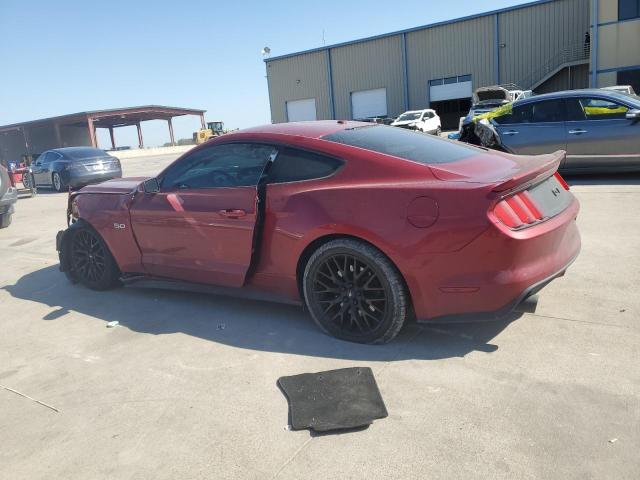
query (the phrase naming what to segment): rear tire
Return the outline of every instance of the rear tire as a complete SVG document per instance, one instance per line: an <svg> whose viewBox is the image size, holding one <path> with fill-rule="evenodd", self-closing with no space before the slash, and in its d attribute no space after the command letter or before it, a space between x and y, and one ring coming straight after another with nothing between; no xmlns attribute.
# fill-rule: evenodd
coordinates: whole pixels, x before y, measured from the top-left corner
<svg viewBox="0 0 640 480"><path fill-rule="evenodd" d="M57 192L61 192L64 190L65 186L63 181L59 173L55 171L52 175L52 183L53 189Z"/></svg>
<svg viewBox="0 0 640 480"><path fill-rule="evenodd" d="M12 221L12 213L5 213L1 215L0 216L0 228L8 228Z"/></svg>
<svg viewBox="0 0 640 480"><path fill-rule="evenodd" d="M441 127L437 127L435 134L436 136L440 136L442 132Z"/></svg>
<svg viewBox="0 0 640 480"><path fill-rule="evenodd" d="M344 340L360 343L373 344L381 344L389 342L398 334L410 312L410 302L403 279L397 269L385 255L373 246L354 239L337 239L322 245L312 254L305 268L303 280L303 289L306 304L315 322L324 332Z"/></svg>
<svg viewBox="0 0 640 480"><path fill-rule="evenodd" d="M68 232L66 250L69 272L73 279L93 290L104 290L119 286L120 271L107 246L98 233L88 226L84 225Z"/></svg>

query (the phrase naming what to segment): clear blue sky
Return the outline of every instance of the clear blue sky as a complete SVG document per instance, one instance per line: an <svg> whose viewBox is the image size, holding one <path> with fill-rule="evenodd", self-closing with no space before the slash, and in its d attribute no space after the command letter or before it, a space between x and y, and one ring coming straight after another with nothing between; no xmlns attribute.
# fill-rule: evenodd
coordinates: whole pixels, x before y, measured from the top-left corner
<svg viewBox="0 0 640 480"><path fill-rule="evenodd" d="M259 50L268 45L275 56L321 46L323 33L327 45L477 13L527 2L522 0L470 1L403 0L398 2L373 0L277 1L228 1L112 0L99 2L88 0L0 0L0 125L39 118L96 109L155 104L206 109L206 120L223 120L231 129L269 123L270 119L265 69ZM142 123L146 146L159 145L169 140L165 122L153 121ZM175 120L176 138L190 137L200 123L194 116ZM118 144L137 145L135 126L115 130ZM107 135L99 133L100 146L107 147Z"/></svg>

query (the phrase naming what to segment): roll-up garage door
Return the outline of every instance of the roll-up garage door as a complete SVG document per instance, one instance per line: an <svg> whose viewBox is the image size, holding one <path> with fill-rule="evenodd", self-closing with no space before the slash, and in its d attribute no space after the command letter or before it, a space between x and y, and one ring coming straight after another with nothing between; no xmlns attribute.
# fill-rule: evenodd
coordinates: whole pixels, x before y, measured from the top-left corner
<svg viewBox="0 0 640 480"><path fill-rule="evenodd" d="M386 88L381 88L377 89L367 90L352 92L351 94L352 114L352 118L357 120L366 118L386 116L387 114L387 107Z"/></svg>
<svg viewBox="0 0 640 480"><path fill-rule="evenodd" d="M296 100L286 102L287 115L287 119L289 122L302 121L309 121L317 119L315 98L308 99Z"/></svg>

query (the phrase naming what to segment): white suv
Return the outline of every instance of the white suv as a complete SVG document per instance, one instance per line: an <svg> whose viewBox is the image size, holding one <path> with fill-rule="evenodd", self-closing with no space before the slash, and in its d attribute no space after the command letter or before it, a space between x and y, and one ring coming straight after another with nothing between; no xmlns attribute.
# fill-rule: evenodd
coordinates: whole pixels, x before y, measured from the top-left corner
<svg viewBox="0 0 640 480"><path fill-rule="evenodd" d="M441 134L441 122L439 117L434 110L430 109L423 109L425 110L408 111L400 115L391 125L394 126L416 130L437 135Z"/></svg>

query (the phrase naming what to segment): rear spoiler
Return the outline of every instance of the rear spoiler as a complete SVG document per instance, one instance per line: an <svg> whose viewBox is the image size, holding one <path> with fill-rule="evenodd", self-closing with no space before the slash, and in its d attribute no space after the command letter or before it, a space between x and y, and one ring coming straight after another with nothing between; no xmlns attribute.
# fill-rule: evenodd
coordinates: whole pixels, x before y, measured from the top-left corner
<svg viewBox="0 0 640 480"><path fill-rule="evenodd" d="M551 176L555 173L566 156L565 150L559 150L550 154L543 155L531 156L532 163L536 162L535 168L521 172L509 179L503 181L493 188L493 192L502 194L506 194L525 189L534 184ZM540 160L539 164L536 160Z"/></svg>

